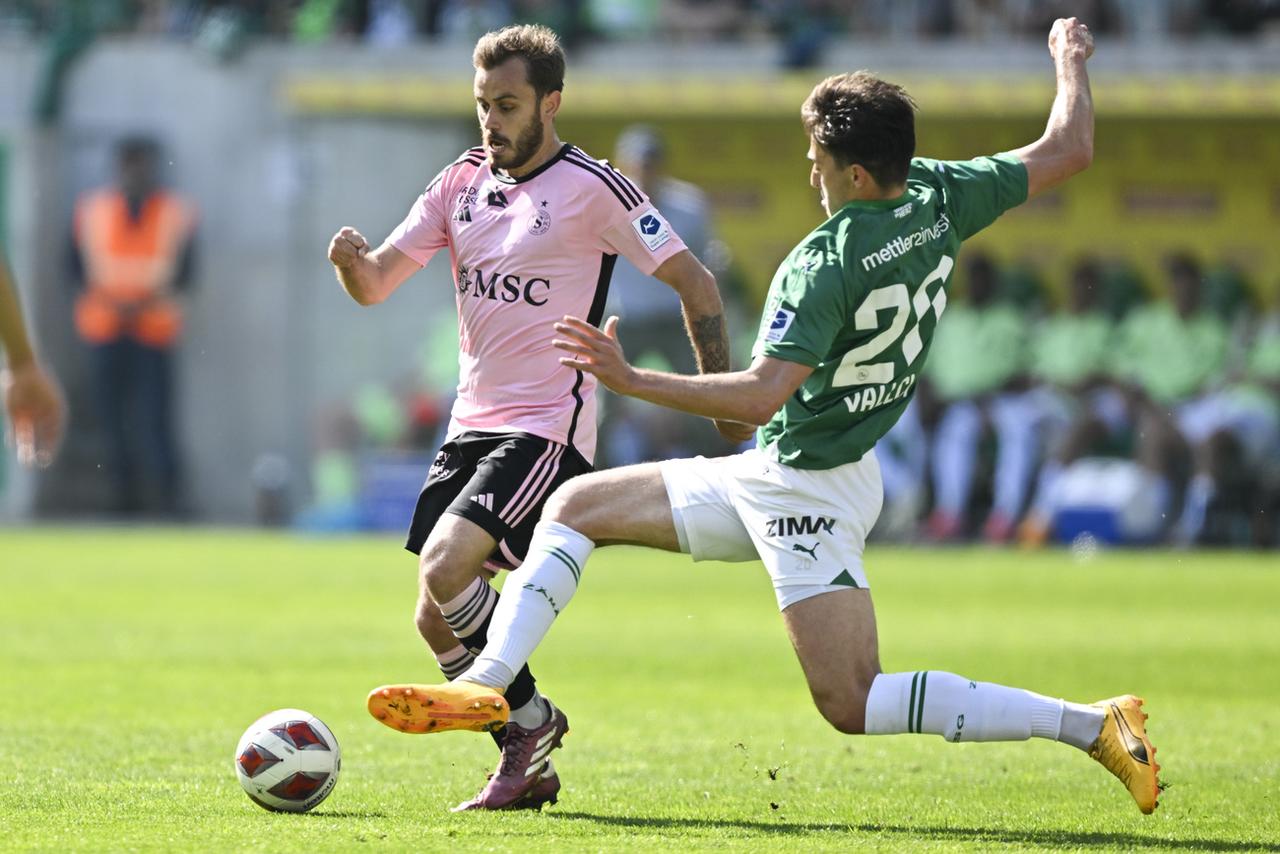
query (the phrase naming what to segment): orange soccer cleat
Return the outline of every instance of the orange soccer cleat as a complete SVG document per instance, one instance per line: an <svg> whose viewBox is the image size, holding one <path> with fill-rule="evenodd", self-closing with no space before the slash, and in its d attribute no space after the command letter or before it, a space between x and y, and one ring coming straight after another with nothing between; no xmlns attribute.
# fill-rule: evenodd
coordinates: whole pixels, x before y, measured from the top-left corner
<svg viewBox="0 0 1280 854"><path fill-rule="evenodd" d="M1125 784L1143 814L1151 814L1157 808L1161 786L1157 777L1160 767L1155 761L1156 750L1147 737L1145 730L1146 715L1142 710L1143 699L1130 695L1125 695L1093 703L1093 706L1106 712L1101 732L1089 751L1089 755L1098 761Z"/></svg>
<svg viewBox="0 0 1280 854"><path fill-rule="evenodd" d="M437 685L389 685L374 689L367 697L367 706L370 714L388 727L408 733L430 733L457 730L484 732L500 729L507 723L509 709L500 691L469 682L455 681Z"/></svg>

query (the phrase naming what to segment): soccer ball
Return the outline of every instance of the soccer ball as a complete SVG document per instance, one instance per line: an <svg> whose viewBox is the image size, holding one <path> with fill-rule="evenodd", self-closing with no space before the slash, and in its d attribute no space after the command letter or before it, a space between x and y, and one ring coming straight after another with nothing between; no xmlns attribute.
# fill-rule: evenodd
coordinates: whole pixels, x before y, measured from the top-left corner
<svg viewBox="0 0 1280 854"><path fill-rule="evenodd" d="M340 748L331 730L315 716L297 709L282 709L265 714L250 726L239 741L235 757L236 772L240 783L250 798L261 807L270 811L305 812L316 806L328 796L336 784L340 768Z"/></svg>

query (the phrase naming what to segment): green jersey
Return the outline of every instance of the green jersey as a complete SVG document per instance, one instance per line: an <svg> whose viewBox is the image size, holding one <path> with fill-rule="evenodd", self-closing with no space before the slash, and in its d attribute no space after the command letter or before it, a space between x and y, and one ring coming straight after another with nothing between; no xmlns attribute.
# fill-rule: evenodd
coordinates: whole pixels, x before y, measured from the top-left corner
<svg viewBox="0 0 1280 854"><path fill-rule="evenodd" d="M757 435L758 444L781 463L804 469L826 469L859 460L897 421L913 393L937 324L947 304L946 290L961 242L992 223L1001 213L1027 200L1027 174L1023 163L1011 154L958 162L913 158L904 195L894 200L849 202L802 241L788 256L773 278L753 356L772 357L813 367L813 372Z"/></svg>
<svg viewBox="0 0 1280 854"><path fill-rule="evenodd" d="M1192 398L1220 376L1225 366L1229 337L1227 324L1211 312L1202 311L1190 318L1182 318L1170 303L1161 302L1139 308L1131 312L1120 327L1114 373L1137 384L1155 401L1166 404L1178 403Z"/></svg>
<svg viewBox="0 0 1280 854"><path fill-rule="evenodd" d="M1101 312L1087 312L1079 314L1062 313L1048 318L1036 329L1032 349L1032 364L1031 373L1035 378L1064 387L1071 387L1087 380L1092 376L1107 373L1114 344L1115 328L1110 319Z"/></svg>

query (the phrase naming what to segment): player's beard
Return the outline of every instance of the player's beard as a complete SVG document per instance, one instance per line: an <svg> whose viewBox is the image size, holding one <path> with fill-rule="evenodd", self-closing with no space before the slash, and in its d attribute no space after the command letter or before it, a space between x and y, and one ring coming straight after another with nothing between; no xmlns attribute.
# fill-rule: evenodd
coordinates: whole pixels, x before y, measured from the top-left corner
<svg viewBox="0 0 1280 854"><path fill-rule="evenodd" d="M504 151L500 154L491 152L490 157L494 166L506 170L519 169L535 156L543 144L545 136L543 125L536 111L534 117L526 127L521 130L514 143L503 137L495 137L498 141L505 143ZM495 138L492 134L490 139L491 143Z"/></svg>

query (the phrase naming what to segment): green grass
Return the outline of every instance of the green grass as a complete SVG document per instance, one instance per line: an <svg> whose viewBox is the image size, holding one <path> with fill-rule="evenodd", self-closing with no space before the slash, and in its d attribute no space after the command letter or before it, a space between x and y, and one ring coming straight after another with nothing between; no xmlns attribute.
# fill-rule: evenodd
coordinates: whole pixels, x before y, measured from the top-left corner
<svg viewBox="0 0 1280 854"><path fill-rule="evenodd" d="M1162 849L1280 851L1280 560L1274 555L1108 553L1081 564L1066 553L872 549L867 560L879 611L883 666L890 670L937 668L1086 701L1130 690L1145 695L1168 789L1156 816L1141 817L1119 783L1077 750L1048 742L952 746L933 736L850 738L827 728L812 708L760 565L691 564L685 558L635 550L602 550L587 567L582 591L532 662L544 688L569 714L575 728L557 759L565 786L560 803L541 814L451 815L447 808L473 794L496 759L489 738L467 734L409 737L378 726L362 709L368 688L386 682L438 676L411 624L415 563L393 540L305 540L235 532L0 530L0 848L26 850L480 851ZM266 814L243 796L234 776L231 753L243 728L265 711L289 705L308 709L330 724L343 746L343 773L334 794L311 815Z"/></svg>

